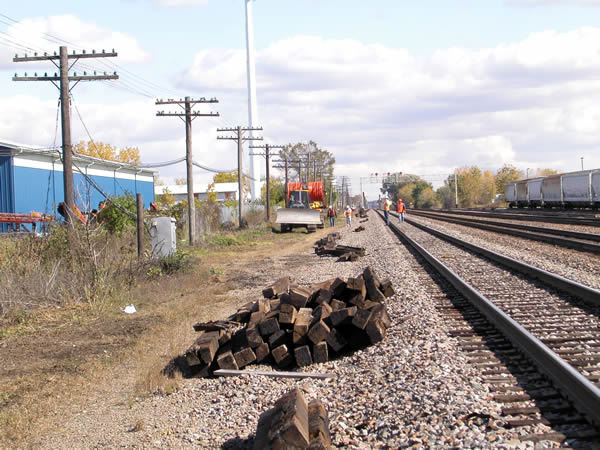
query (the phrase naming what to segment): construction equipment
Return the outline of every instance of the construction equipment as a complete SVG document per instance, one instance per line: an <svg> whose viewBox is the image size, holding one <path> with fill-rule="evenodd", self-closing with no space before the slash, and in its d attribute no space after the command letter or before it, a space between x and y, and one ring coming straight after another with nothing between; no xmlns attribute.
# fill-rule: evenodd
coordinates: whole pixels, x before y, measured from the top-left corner
<svg viewBox="0 0 600 450"><path fill-rule="evenodd" d="M51 222L55 217L37 212L31 212L30 214L20 213L0 213L0 224L7 224L8 229L7 231L19 232L20 231L29 232L30 230L25 227L26 223L32 226L31 231L35 232L37 231L37 225L40 224L43 230L45 225Z"/></svg>
<svg viewBox="0 0 600 450"><path fill-rule="evenodd" d="M323 187L323 182L312 182L305 184L299 182L287 183L286 202L286 207L277 211L276 223L281 224L281 232L286 232L298 227L306 227L308 232L315 232L317 227L323 228L324 224L322 214L325 204L325 195Z"/></svg>

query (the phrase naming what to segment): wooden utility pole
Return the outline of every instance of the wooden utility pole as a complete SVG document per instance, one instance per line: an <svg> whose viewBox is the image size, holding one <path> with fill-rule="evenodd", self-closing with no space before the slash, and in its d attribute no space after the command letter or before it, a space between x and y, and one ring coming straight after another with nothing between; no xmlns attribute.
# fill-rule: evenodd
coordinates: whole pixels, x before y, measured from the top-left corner
<svg viewBox="0 0 600 450"><path fill-rule="evenodd" d="M119 78L116 72L112 74L97 74L89 75L85 72L81 75L74 74L69 76L68 71L79 59L92 58L117 57L116 51L97 53L93 49L91 54L85 52L68 54L66 46L59 46L59 54L49 55L45 53L39 56L36 52L32 57L26 54L22 58L17 55L13 58L14 62L51 61L60 71L49 76L46 72L43 76L34 73L34 77L25 75L21 76L15 75L11 80L16 81L50 81L60 90L61 116L62 142L63 174L64 200L65 210L65 219L66 223L72 223L74 200L72 161L72 150L70 116L70 91L81 81L106 80L114 80ZM75 81L74 87L69 87L69 81ZM69 59L76 60L69 66Z"/></svg>
<svg viewBox="0 0 600 450"><path fill-rule="evenodd" d="M279 145L274 145L267 144L259 146L250 146L250 148L261 148L265 149L265 154L259 153L251 153L250 156L265 156L266 164L266 218L267 222L270 222L270 159L271 155L270 150L275 148L280 149L286 148L285 146ZM286 188L287 190L287 183Z"/></svg>
<svg viewBox="0 0 600 450"><path fill-rule="evenodd" d="M235 128L221 128L217 129L217 132L233 132L234 136L218 136L217 140L232 140L237 142L238 160L238 200L239 228L243 228L243 151L243 141L263 140L263 138L251 136L245 137L243 133L250 131L263 131L262 127L248 127L244 128L239 126Z"/></svg>
<svg viewBox="0 0 600 450"><path fill-rule="evenodd" d="M196 99L191 99L189 96L184 99L179 101L171 99L165 100L157 100L155 105L175 104L183 108L183 113L178 112L174 113L161 111L156 113L157 116L174 116L179 117L185 122L186 128L186 161L187 177L188 217L189 243L191 246L195 244L195 218L195 203L193 177L192 131L192 121L197 117L218 117L220 113L200 113L192 110L193 105L204 103L218 103L218 99L214 98L208 100L204 98Z"/></svg>
<svg viewBox="0 0 600 450"><path fill-rule="evenodd" d="M143 206L143 197L141 193L136 193L136 206L137 212L136 219L137 227L137 243L138 259L141 260L143 253L143 213L144 215Z"/></svg>

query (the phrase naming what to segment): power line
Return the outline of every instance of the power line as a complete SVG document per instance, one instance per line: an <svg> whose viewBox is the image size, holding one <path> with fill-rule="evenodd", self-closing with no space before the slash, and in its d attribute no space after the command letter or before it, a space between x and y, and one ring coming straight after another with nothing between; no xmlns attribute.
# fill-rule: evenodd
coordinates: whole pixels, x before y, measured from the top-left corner
<svg viewBox="0 0 600 450"><path fill-rule="evenodd" d="M155 105L176 105L183 108L185 112L166 113L163 111L158 111L155 116L163 117L167 116L178 117L183 120L186 126L185 132L186 140L186 158L187 174L188 206L189 244L194 246L195 240L195 204L193 176L192 136L192 121L198 117L210 117L219 116L219 113L209 112L211 113L202 113L192 110L197 104L218 103L217 98L207 99L203 97L198 99L193 99L188 96L183 100L178 100L166 99L168 100L156 99Z"/></svg>

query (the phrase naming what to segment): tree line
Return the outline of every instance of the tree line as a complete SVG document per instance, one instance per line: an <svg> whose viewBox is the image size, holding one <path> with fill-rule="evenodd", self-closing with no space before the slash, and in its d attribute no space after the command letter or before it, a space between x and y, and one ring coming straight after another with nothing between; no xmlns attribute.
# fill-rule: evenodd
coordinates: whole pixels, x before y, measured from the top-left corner
<svg viewBox="0 0 600 450"><path fill-rule="evenodd" d="M392 174L382 184L381 192L388 195L395 203L400 198L412 207L425 208L439 207L448 208L454 207L458 196L458 207L490 206L499 199L497 194L503 194L506 184L529 177L546 176L558 173L553 169L539 169L529 170L527 174L511 165L505 165L496 171L482 170L478 166L463 167L456 170L456 174L449 174L440 188L434 190L432 184L416 175L398 173Z"/></svg>

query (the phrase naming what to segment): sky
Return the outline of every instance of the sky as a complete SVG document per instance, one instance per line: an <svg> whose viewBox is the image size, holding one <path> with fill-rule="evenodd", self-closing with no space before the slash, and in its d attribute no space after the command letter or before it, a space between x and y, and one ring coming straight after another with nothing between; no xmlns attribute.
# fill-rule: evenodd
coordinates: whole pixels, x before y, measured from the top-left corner
<svg viewBox="0 0 600 450"><path fill-rule="evenodd" d="M458 167L474 166L494 171L508 163L520 169L552 168L563 172L600 167L600 0L423 0L417 3L401 0L255 0L254 11L258 113L266 143L284 144L313 140L336 157L336 176L350 176L353 194L363 190L370 199L376 198L380 188L369 175L374 173L401 172L419 175L437 187ZM57 113L58 90L49 82L13 82L13 74L56 72L51 62L16 63L11 60L15 54L58 51L60 44L76 50L116 50L119 57L79 61L70 72L118 72L120 80L82 83L73 88L72 128L73 142L92 139L118 146L138 146L145 164L171 160L185 156L185 126L177 117L156 117L156 111L178 108L155 105L155 99L217 97L218 104L198 105L198 112L219 111L219 118L199 117L193 121L193 159L210 167L232 170L236 165L235 142L217 140L217 128L248 125L244 0L107 0L99 2L29 0L0 5L0 139L47 148L61 142ZM161 178L168 183L185 175L185 163L159 169ZM198 169L194 173L196 182L210 182L213 174ZM261 168L265 159L254 157Z"/></svg>

